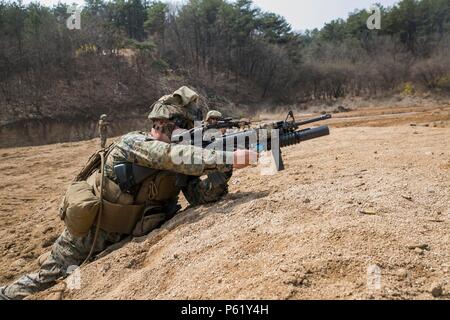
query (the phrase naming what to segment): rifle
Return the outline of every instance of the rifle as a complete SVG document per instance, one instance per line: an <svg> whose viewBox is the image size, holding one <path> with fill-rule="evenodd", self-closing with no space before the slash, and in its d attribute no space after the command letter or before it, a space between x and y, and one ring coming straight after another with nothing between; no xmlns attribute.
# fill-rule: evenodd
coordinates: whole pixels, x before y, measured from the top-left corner
<svg viewBox="0 0 450 320"><path fill-rule="evenodd" d="M250 125L250 122L243 120L233 120L233 118L225 118L223 119L216 122L218 123L212 124L204 124L201 128L206 131L206 130L215 129L222 129L227 128L225 129L238 128L242 128L242 127Z"/></svg>
<svg viewBox="0 0 450 320"><path fill-rule="evenodd" d="M228 134L210 140L202 139L200 146L204 148L223 151L234 151L238 149L242 149L253 150L259 153L266 151L271 151L277 171L285 170L281 152L281 148L297 144L309 140L325 136L330 134L329 126L322 126L314 128L299 129L304 125L326 120L333 117L329 114L296 122L293 112L289 111L285 120L264 125L257 128L245 130L240 132ZM187 142L193 145L198 145L197 137L203 137L204 131L212 128L207 126L202 126L172 137L172 141L176 143ZM220 179L220 174L213 174L209 176L217 183L223 183L224 178ZM233 120L227 123L233 123Z"/></svg>
<svg viewBox="0 0 450 320"><path fill-rule="evenodd" d="M308 124L330 119L331 115L329 114L314 118L296 122L292 111L290 111L284 121L280 121L265 125L255 129L250 129L235 133L228 134L209 140L204 140L203 135L206 130L224 128L241 128L242 125L249 125L249 122L245 121L233 120L229 118L220 121L216 124L201 126L172 137L172 142L179 143L187 141L192 145L196 145L195 138L201 137L201 147L209 149L227 151L234 151L238 149L243 149L254 150L259 153L266 151L272 151L272 156L278 171L284 170L284 166L280 148L297 144L309 140L329 135L329 130L328 126L324 126L299 130L299 127ZM119 186L123 192L134 193L136 187L147 178L158 171L130 163L119 163L114 165L113 169L118 180ZM222 174L218 173L210 173L209 177L213 185L220 185L225 183L225 178ZM178 175L176 184L180 187L185 186L189 177L182 175Z"/></svg>

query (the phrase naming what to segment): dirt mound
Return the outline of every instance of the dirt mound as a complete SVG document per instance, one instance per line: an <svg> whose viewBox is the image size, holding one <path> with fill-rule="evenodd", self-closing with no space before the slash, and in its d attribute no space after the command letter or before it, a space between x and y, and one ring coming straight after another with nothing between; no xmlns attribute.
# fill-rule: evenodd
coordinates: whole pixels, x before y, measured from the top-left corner
<svg viewBox="0 0 450 320"><path fill-rule="evenodd" d="M363 127L333 128L331 136L284 149L286 170L274 176L261 176L258 167L237 171L231 181L229 195L219 203L185 210L163 226L146 237L137 239L81 269L81 289L66 292L65 299L261 299L350 299L373 298L432 299L432 288L443 286L442 298L449 298L450 253L448 249L450 216L450 128L414 127L405 125L395 127ZM5 283L22 273L36 268L35 258L50 248L41 247L44 239L49 246L63 227L56 217L57 203L67 184L95 147L96 141L38 147L0 150L1 170L7 175L1 188L0 245L4 258L0 265L1 283ZM368 286L368 273L374 265L381 270L380 287ZM55 295L48 291L32 298L51 298Z"/></svg>

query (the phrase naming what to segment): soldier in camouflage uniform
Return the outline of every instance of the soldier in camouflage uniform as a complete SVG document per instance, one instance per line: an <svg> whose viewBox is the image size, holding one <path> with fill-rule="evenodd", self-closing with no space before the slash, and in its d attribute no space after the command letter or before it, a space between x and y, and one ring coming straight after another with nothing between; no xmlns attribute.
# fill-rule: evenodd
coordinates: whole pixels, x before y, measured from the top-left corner
<svg viewBox="0 0 450 320"><path fill-rule="evenodd" d="M101 115L98 125L99 134L101 142L101 148L105 148L107 140L107 134L109 122L106 121L108 115L104 114L102 115Z"/></svg>
<svg viewBox="0 0 450 320"><path fill-rule="evenodd" d="M104 179L117 188L118 181L112 166L118 163L132 163L156 170L154 174L143 182L132 195L127 193L112 194L107 187L103 189L104 206L110 202L119 205L140 204L146 208L137 224L125 233L107 231L106 225L92 226L84 236L74 236L69 230L69 224L54 244L50 254L37 272L23 276L11 284L0 288L0 299L20 299L53 286L57 280L68 276L68 267L78 266L87 258L91 249L96 255L112 245L132 236L144 236L175 215L178 208L169 212L163 208L176 208L179 194L181 190L191 205L199 205L216 201L227 193L227 184L233 168L238 169L248 166L252 151L240 150L229 154L219 151L212 151L188 145L171 144L170 138L174 130L181 128L188 129L193 127L193 113L197 96L195 92L183 86L172 95L164 97L154 104L149 117L154 124L150 133L142 132L132 132L120 138L108 152L105 161ZM173 156L182 153L191 158L199 157L203 161L183 164L173 162ZM209 178L201 180L200 176L220 173L225 176L225 182L221 185L213 185ZM233 164L220 164L219 157L232 156ZM179 175L188 177L185 184L177 185L176 180ZM96 185L95 171L87 180L88 184ZM103 212L101 221L107 220L107 212ZM122 218L128 216L128 212L123 212ZM97 240L93 240L97 231Z"/></svg>
<svg viewBox="0 0 450 320"><path fill-rule="evenodd" d="M208 141L222 136L227 132L227 128L222 128L220 129L211 129L207 130L204 134L204 140ZM206 124L211 125L217 124L217 122L222 120L223 118L222 113L218 111L214 110L212 110L208 112L205 120Z"/></svg>
<svg viewBox="0 0 450 320"><path fill-rule="evenodd" d="M216 110L210 110L207 114L206 119L205 119L208 124L214 124L223 119L223 117L222 113Z"/></svg>

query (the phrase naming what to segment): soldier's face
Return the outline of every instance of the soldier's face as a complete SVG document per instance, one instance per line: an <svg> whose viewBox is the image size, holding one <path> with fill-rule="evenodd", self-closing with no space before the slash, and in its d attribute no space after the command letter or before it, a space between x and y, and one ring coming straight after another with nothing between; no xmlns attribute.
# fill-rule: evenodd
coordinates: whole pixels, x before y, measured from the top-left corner
<svg viewBox="0 0 450 320"><path fill-rule="evenodd" d="M218 123L218 119L216 118L212 118L208 119L208 124L210 125L214 125Z"/></svg>
<svg viewBox="0 0 450 320"><path fill-rule="evenodd" d="M166 120L154 120L153 127L151 133L152 136L157 140L162 141L167 143L171 143L171 138L173 131L179 129L174 123L174 122Z"/></svg>

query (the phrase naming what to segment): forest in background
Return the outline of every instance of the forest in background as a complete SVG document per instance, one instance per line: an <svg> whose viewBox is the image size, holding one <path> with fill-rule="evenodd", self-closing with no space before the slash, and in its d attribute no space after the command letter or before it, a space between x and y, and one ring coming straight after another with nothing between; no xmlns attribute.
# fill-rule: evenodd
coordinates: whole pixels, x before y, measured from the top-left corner
<svg viewBox="0 0 450 320"><path fill-rule="evenodd" d="M142 114L155 99L182 84L191 85L207 97L211 107L230 104L245 105L255 108L264 105L336 100L343 97L380 97L396 93L413 94L420 92L443 94L450 93L450 0L403 0L393 7L382 8L382 30L369 30L366 25L370 12L355 10L348 18L331 21L320 30L294 31L283 17L257 8L250 0L225 1L221 0L191 0L183 4L168 4L164 2L140 0L87 0L81 13L81 30L69 30L66 25L68 14L67 5L61 4L50 8L36 3L24 5L19 1L0 1L0 120L4 123L24 119L52 117L97 119L99 114L106 112L120 118L120 114Z"/></svg>

